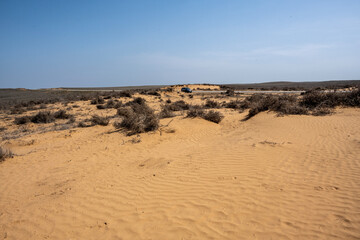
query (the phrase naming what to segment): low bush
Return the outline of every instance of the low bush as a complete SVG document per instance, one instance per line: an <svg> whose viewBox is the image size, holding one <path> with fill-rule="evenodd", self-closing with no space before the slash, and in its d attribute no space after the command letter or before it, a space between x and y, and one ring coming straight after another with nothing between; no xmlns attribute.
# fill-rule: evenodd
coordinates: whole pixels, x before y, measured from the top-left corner
<svg viewBox="0 0 360 240"><path fill-rule="evenodd" d="M91 104L95 105L98 104L104 104L104 102L105 102L103 98L98 96L99 97L94 98L96 99L91 100Z"/></svg>
<svg viewBox="0 0 360 240"><path fill-rule="evenodd" d="M14 123L18 125L26 124L27 123L31 122L31 117L29 116L23 116L21 117L15 118Z"/></svg>
<svg viewBox="0 0 360 240"><path fill-rule="evenodd" d="M72 115L67 113L65 110L60 110L54 113L54 117L57 119L68 119L72 117Z"/></svg>
<svg viewBox="0 0 360 240"><path fill-rule="evenodd" d="M125 91L121 91L117 94L118 96L119 97L124 97L131 98L132 96L132 92L128 90L123 90Z"/></svg>
<svg viewBox="0 0 360 240"><path fill-rule="evenodd" d="M208 108L219 108L220 106L221 105L217 102L212 100L207 99L209 100L206 100L205 107Z"/></svg>
<svg viewBox="0 0 360 240"><path fill-rule="evenodd" d="M248 103L243 101L237 100L232 100L229 102L225 102L222 106L226 108L237 109L244 109L248 107Z"/></svg>
<svg viewBox="0 0 360 240"><path fill-rule="evenodd" d="M106 104L106 108L115 108L115 107L117 103L113 100L111 99L107 101Z"/></svg>
<svg viewBox="0 0 360 240"><path fill-rule="evenodd" d="M324 107L316 107L318 108L314 108L311 113L312 115L317 116L321 116L328 115L332 113L331 109Z"/></svg>
<svg viewBox="0 0 360 240"><path fill-rule="evenodd" d="M194 108L194 109L189 110L187 113L186 117L193 118L197 117L201 117L201 118L203 117L205 113L204 110L200 109L198 109Z"/></svg>
<svg viewBox="0 0 360 240"><path fill-rule="evenodd" d="M106 106L101 104L97 104L99 105L96 105L97 109L101 109L99 110L103 109L106 109Z"/></svg>
<svg viewBox="0 0 360 240"><path fill-rule="evenodd" d="M94 126L90 123L86 123L85 121L82 121L78 123L78 127L84 128Z"/></svg>
<svg viewBox="0 0 360 240"><path fill-rule="evenodd" d="M31 118L31 122L36 123L50 123L55 121L55 118L53 114L49 111L43 111L39 112Z"/></svg>
<svg viewBox="0 0 360 240"><path fill-rule="evenodd" d="M227 89L225 93L227 96L234 96L235 94L235 93L234 89Z"/></svg>
<svg viewBox="0 0 360 240"><path fill-rule="evenodd" d="M176 115L172 112L174 111L171 111L167 105L163 105L161 110L159 114L159 116L161 119L164 118L170 118L175 116Z"/></svg>
<svg viewBox="0 0 360 240"><path fill-rule="evenodd" d="M189 110L190 106L189 104L182 100L178 100L180 101L177 101L173 103L171 103L167 105L170 111L176 111Z"/></svg>
<svg viewBox="0 0 360 240"><path fill-rule="evenodd" d="M221 122L224 117L221 113L216 111L210 110L210 111L206 113L203 117L204 119L218 124L219 123Z"/></svg>
<svg viewBox="0 0 360 240"><path fill-rule="evenodd" d="M90 120L93 126L97 125L106 126L109 124L109 119L106 117L102 117L98 115L93 115L91 119Z"/></svg>
<svg viewBox="0 0 360 240"><path fill-rule="evenodd" d="M123 128L127 130L129 136L134 134L147 132L156 130L159 126L159 118L155 114L153 110L148 106L143 98L137 98L132 101L125 104L128 107L122 107L118 109L117 114L122 117L122 122L114 122L114 127L117 129Z"/></svg>
<svg viewBox="0 0 360 240"><path fill-rule="evenodd" d="M206 112L202 109L192 109L188 111L186 117L192 118L199 117L212 122L216 123L220 123L224 117L220 112L215 111L211 110L207 112Z"/></svg>
<svg viewBox="0 0 360 240"><path fill-rule="evenodd" d="M8 149L4 148L5 147L0 146L0 162L4 161L6 158L10 158L13 157L13 153Z"/></svg>
<svg viewBox="0 0 360 240"><path fill-rule="evenodd" d="M306 107L310 109L313 109L318 107L327 108L333 108L337 106L360 107L360 89L355 91L347 92L329 92L311 91L305 92L301 101L300 102L301 105Z"/></svg>

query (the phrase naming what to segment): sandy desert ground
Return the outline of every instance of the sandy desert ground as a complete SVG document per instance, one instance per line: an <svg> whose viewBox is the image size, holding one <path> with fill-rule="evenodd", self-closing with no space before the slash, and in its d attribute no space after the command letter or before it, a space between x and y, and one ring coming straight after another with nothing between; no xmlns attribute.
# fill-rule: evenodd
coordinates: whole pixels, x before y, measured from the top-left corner
<svg viewBox="0 0 360 240"><path fill-rule="evenodd" d="M161 130L129 136L120 131L114 131L113 125L66 129L61 131L42 131L3 141L2 145L12 150L15 155L0 164L0 239L321 239L360 239L360 108L337 108L334 114L323 116L295 115L279 117L274 112L263 112L246 121L241 121L247 115L230 109L218 109L226 117L218 124L198 118L186 118L180 112L177 117L161 119ZM87 102L75 102L80 106L69 111L83 118L89 112L97 112L102 115L114 115L115 109L98 110ZM146 96L147 101L154 109L160 105L156 96ZM200 96L186 101L201 102ZM62 104L53 104L50 108L59 109ZM27 128L35 129L40 127L30 123ZM171 99L182 98L173 93ZM3 126L11 121L2 119ZM12 131L20 128L14 124ZM55 124L49 123L40 126L51 126Z"/></svg>

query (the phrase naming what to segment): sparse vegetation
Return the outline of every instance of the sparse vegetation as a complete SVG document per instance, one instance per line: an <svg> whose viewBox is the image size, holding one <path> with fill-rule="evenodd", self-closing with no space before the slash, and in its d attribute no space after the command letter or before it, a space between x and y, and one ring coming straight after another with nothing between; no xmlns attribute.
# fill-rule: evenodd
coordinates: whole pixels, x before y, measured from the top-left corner
<svg viewBox="0 0 360 240"><path fill-rule="evenodd" d="M57 119L68 119L72 117L72 115L67 113L65 110L60 110L54 113L54 117Z"/></svg>
<svg viewBox="0 0 360 240"><path fill-rule="evenodd" d="M30 122L37 123L50 123L55 121L55 119L68 119L72 117L72 115L71 114L67 114L65 110L60 110L52 114L50 111L41 111L36 114L32 116L24 116L15 118L14 123L18 125L25 124Z"/></svg>
<svg viewBox="0 0 360 240"><path fill-rule="evenodd" d="M216 123L220 123L224 117L221 113L216 111L211 110L209 111L205 114L203 118L206 120Z"/></svg>
<svg viewBox="0 0 360 240"><path fill-rule="evenodd" d="M180 101L177 101L173 103L171 103L167 105L170 111L174 111L189 110L190 106L189 104L182 100L178 100Z"/></svg>
<svg viewBox="0 0 360 240"><path fill-rule="evenodd" d="M156 130L159 126L159 118L155 114L153 110L148 106L143 98L137 98L132 101L125 104L127 106L118 109L117 114L122 117L122 122L115 122L114 125L115 128L118 129L122 128L128 131L128 135L132 135L134 134L147 132Z"/></svg>
<svg viewBox="0 0 360 240"><path fill-rule="evenodd" d="M162 109L159 114L159 117L162 118L170 118L175 116L175 114L169 109L168 105L162 105Z"/></svg>
<svg viewBox="0 0 360 240"><path fill-rule="evenodd" d="M91 119L90 120L93 126L97 125L106 126L109 124L109 119L107 117L103 117L98 115L93 115Z"/></svg>
<svg viewBox="0 0 360 240"><path fill-rule="evenodd" d="M220 104L216 101L211 100L207 99L205 105L206 108L219 108L220 106Z"/></svg>
<svg viewBox="0 0 360 240"><path fill-rule="evenodd" d="M91 104L95 105L98 104L104 104L105 100L101 97L99 96L95 98L96 99L91 100Z"/></svg>
<svg viewBox="0 0 360 240"><path fill-rule="evenodd" d="M13 157L13 153L8 149L4 148L5 147L0 146L0 162L3 162L6 158L10 158Z"/></svg>
<svg viewBox="0 0 360 240"><path fill-rule="evenodd" d="M188 117L192 118L199 117L212 122L216 123L220 123L224 117L220 112L215 111L211 110L207 112L201 109L192 109L188 111L187 116Z"/></svg>
<svg viewBox="0 0 360 240"><path fill-rule="evenodd" d="M195 109L197 108L193 109L192 109L188 111L186 117L193 118L197 117L201 117L202 118L205 114L204 110L200 109Z"/></svg>

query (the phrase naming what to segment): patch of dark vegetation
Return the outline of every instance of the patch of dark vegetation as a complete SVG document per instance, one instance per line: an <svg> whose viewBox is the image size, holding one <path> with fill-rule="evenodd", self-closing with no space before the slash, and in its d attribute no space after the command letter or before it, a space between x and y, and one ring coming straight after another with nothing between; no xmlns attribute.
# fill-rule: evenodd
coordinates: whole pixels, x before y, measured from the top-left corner
<svg viewBox="0 0 360 240"><path fill-rule="evenodd" d="M64 110L59 110L53 114L56 119L68 119L72 117L74 117L70 114L69 114Z"/></svg>
<svg viewBox="0 0 360 240"><path fill-rule="evenodd" d="M187 113L186 117L193 118L197 117L201 117L202 118L205 114L204 110L202 109L198 109L194 108L194 109L189 110Z"/></svg>
<svg viewBox="0 0 360 240"><path fill-rule="evenodd" d="M246 98L242 104L243 108L249 108L249 112L245 120L250 118L261 112L269 110L276 112L280 115L291 114L291 115L302 114L311 114L317 116L321 116L333 113L332 109L339 106L346 107L360 107L360 90L356 90L349 92L333 92L313 91L309 91L303 94L301 99L299 101L296 96L288 95L265 95L255 94Z"/></svg>
<svg viewBox="0 0 360 240"><path fill-rule="evenodd" d="M82 121L78 123L78 127L85 128L93 126L91 123L84 121Z"/></svg>
<svg viewBox="0 0 360 240"><path fill-rule="evenodd" d="M167 105L168 109L171 111L177 111L188 110L190 109L190 105L184 101L182 100L181 100L168 104Z"/></svg>
<svg viewBox="0 0 360 240"><path fill-rule="evenodd" d="M309 110L299 105L296 96L284 95L273 95L255 94L246 98L244 101L243 108L249 108L249 112L245 119L245 120L249 119L257 114L261 112L270 110L276 112L280 115L287 114L307 114Z"/></svg>
<svg viewBox="0 0 360 240"><path fill-rule="evenodd" d="M219 108L220 106L219 102L207 99L205 105L206 108Z"/></svg>
<svg viewBox="0 0 360 240"><path fill-rule="evenodd" d="M10 114L21 114L27 111L27 110L21 107L15 107L10 110Z"/></svg>
<svg viewBox="0 0 360 240"><path fill-rule="evenodd" d="M145 95L160 96L162 95L157 91L159 90L142 90L138 93Z"/></svg>
<svg viewBox="0 0 360 240"><path fill-rule="evenodd" d="M159 114L159 118L163 119L164 118L170 118L175 116L175 114L169 109L168 105L162 105L161 108L161 110Z"/></svg>
<svg viewBox="0 0 360 240"><path fill-rule="evenodd" d="M259 90L302 90L319 89L336 89L354 87L360 87L360 80L342 80L340 81L333 81L311 82L269 82L263 83L241 84L227 84L219 86L221 89L225 89L232 88L238 90L254 89Z"/></svg>
<svg viewBox="0 0 360 240"><path fill-rule="evenodd" d="M230 88L226 90L225 94L228 96L234 96L235 94L235 90L231 88Z"/></svg>
<svg viewBox="0 0 360 240"><path fill-rule="evenodd" d="M353 107L360 107L360 89L357 90L349 92L331 92L311 91L305 92L301 101L300 104L310 109L313 109L318 107L333 108L338 106Z"/></svg>
<svg viewBox="0 0 360 240"><path fill-rule="evenodd" d="M95 105L100 104L104 104L105 100L100 96L96 97L95 99L91 100L91 104Z"/></svg>
<svg viewBox="0 0 360 240"><path fill-rule="evenodd" d="M192 109L190 110L189 110L186 117L192 118L199 117L204 119L208 121L210 121L216 123L220 123L224 117L220 112L215 111L211 110L207 112L206 112L202 109Z"/></svg>
<svg viewBox="0 0 360 240"><path fill-rule="evenodd" d="M13 153L8 149L4 148L5 147L0 146L0 162L6 161L4 160L7 158L11 158L13 157Z"/></svg>
<svg viewBox="0 0 360 240"><path fill-rule="evenodd" d="M50 123L55 121L55 118L53 114L49 111L42 111L31 117L31 122L36 123Z"/></svg>
<svg viewBox="0 0 360 240"><path fill-rule="evenodd" d="M317 107L312 110L312 115L317 116L323 116L328 115L332 113L332 110L330 108L322 107Z"/></svg>
<svg viewBox="0 0 360 240"><path fill-rule="evenodd" d="M6 130L8 128L4 127L0 127L0 132L2 132Z"/></svg>
<svg viewBox="0 0 360 240"><path fill-rule="evenodd" d="M104 117L97 115L93 115L91 119L90 120L92 124L92 126L99 125L103 126L107 126L109 123L109 119L108 117Z"/></svg>
<svg viewBox="0 0 360 240"><path fill-rule="evenodd" d="M134 100L125 104L125 106L118 109L117 114L122 117L122 121L113 123L116 129L124 129L128 131L128 135L132 135L156 130L159 126L159 118L155 114L153 110L146 103L145 99L141 98L135 98Z"/></svg>
<svg viewBox="0 0 360 240"><path fill-rule="evenodd" d="M55 121L55 119L68 119L72 117L72 115L65 112L67 111L64 110L60 110L52 114L50 111L41 111L36 114L32 116L24 116L15 118L14 122L15 124L20 125L25 124L30 122L35 123L50 123Z"/></svg>
<svg viewBox="0 0 360 240"><path fill-rule="evenodd" d="M31 117L29 116L21 116L23 117L19 117L15 118L14 123L18 125L26 124L27 123L31 122Z"/></svg>
<svg viewBox="0 0 360 240"><path fill-rule="evenodd" d="M116 104L117 103L113 100L111 99L107 101L106 104L106 108L115 108Z"/></svg>
<svg viewBox="0 0 360 240"><path fill-rule="evenodd" d="M132 96L132 91L128 90L124 90L126 91L121 91L116 95L119 97L124 97L131 98Z"/></svg>
<svg viewBox="0 0 360 240"><path fill-rule="evenodd" d="M220 123L224 117L221 113L216 111L211 110L209 111L205 114L203 118L206 120L219 124L217 123Z"/></svg>
<svg viewBox="0 0 360 240"><path fill-rule="evenodd" d="M122 102L120 101L115 101L111 99L107 101L106 104L101 104L97 105L97 109L103 109L114 108L116 109L122 106Z"/></svg>

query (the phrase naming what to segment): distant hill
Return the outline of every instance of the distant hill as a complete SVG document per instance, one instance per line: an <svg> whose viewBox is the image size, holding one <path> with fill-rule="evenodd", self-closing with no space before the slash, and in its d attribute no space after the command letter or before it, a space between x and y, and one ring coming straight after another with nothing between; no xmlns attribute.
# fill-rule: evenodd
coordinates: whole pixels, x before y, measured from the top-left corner
<svg viewBox="0 0 360 240"><path fill-rule="evenodd" d="M340 81L330 81L308 82L288 82L284 81L280 82L253 83L245 84L224 84L220 85L224 88L245 89L249 89L272 90L305 90L317 88L343 88L360 86L360 80L342 80Z"/></svg>

